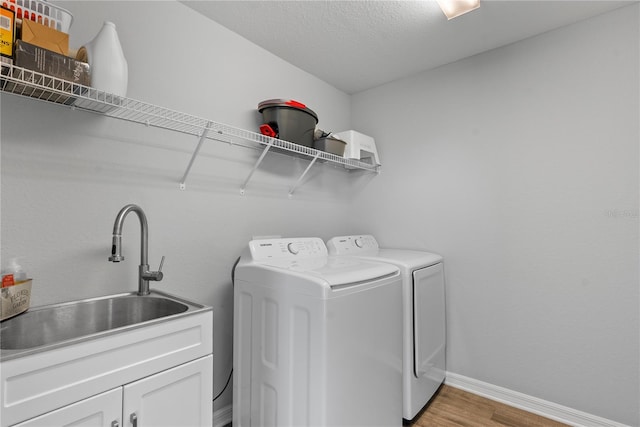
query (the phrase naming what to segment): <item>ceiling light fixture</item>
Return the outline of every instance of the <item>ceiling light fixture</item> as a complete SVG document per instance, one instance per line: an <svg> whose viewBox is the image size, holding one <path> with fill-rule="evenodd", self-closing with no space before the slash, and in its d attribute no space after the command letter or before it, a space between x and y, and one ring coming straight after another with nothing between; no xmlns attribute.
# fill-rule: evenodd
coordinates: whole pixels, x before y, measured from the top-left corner
<svg viewBox="0 0 640 427"><path fill-rule="evenodd" d="M480 7L480 0L437 0L440 7L449 20L476 9Z"/></svg>

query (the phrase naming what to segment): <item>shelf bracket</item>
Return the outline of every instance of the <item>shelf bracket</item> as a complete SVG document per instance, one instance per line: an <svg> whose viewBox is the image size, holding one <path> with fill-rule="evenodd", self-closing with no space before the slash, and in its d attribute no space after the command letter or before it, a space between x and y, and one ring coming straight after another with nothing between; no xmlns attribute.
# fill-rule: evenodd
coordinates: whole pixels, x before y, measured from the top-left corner
<svg viewBox="0 0 640 427"><path fill-rule="evenodd" d="M289 198L292 198L294 192L308 172L315 163L320 155L320 151L318 151L302 174L298 179L295 184L291 187L289 192L288 195Z"/></svg>
<svg viewBox="0 0 640 427"><path fill-rule="evenodd" d="M194 151L184 174L180 182L179 188L183 191L186 187L185 183L188 176L201 147L207 136L214 122L208 121L206 126L203 130L196 147Z"/></svg>
<svg viewBox="0 0 640 427"><path fill-rule="evenodd" d="M241 187L240 192L241 195L244 195L246 187L252 176L259 166L263 160L269 150L272 147L274 139L270 139L269 143L266 146L247 177Z"/></svg>

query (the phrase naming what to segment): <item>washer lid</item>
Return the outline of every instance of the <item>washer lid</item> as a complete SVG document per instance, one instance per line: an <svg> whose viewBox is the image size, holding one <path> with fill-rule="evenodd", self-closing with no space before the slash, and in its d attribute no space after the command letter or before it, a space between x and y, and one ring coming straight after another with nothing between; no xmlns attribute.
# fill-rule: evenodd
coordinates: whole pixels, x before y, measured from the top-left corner
<svg viewBox="0 0 640 427"><path fill-rule="evenodd" d="M315 281L325 282L329 287L341 286L371 281L395 274L399 271L398 267L389 264L359 259L360 258L341 256L321 256L317 257L294 259L286 258L274 259L266 261L257 261L254 263L282 270L282 274L289 274L304 275Z"/></svg>
<svg viewBox="0 0 640 427"><path fill-rule="evenodd" d="M443 261L443 256L436 254L427 252L411 250L395 249L379 249L377 251L361 255L362 258L392 263L402 267L411 269L429 266L439 263Z"/></svg>

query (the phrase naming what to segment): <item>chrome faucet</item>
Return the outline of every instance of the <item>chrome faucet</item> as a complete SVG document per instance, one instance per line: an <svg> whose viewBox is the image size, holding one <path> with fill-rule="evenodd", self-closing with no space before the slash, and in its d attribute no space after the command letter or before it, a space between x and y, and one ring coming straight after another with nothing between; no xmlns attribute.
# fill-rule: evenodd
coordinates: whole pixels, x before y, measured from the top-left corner
<svg viewBox="0 0 640 427"><path fill-rule="evenodd" d="M115 262L119 262L125 259L121 252L121 244L122 226L125 218L129 212L135 212L140 220L141 230L141 261L139 267L139 284L138 295L147 295L150 293L149 288L149 281L161 281L163 278L162 267L164 260L164 256L162 257L158 271L150 271L148 263L148 225L146 217L142 209L138 205L130 204L123 207L116 216L113 232L111 255L108 261Z"/></svg>

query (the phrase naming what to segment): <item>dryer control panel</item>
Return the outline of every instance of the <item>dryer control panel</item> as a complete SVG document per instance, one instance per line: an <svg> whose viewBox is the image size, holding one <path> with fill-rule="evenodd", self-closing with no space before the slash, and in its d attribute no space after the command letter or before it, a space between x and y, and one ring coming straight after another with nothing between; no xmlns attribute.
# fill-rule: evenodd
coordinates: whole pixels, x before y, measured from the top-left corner
<svg viewBox="0 0 640 427"><path fill-rule="evenodd" d="M329 253L333 255L354 255L379 249L379 245L372 235L354 235L350 236L340 236L331 238L327 243Z"/></svg>
<svg viewBox="0 0 640 427"><path fill-rule="evenodd" d="M256 261L261 261L273 259L291 259L306 258L322 256L327 256L328 252L324 242L319 238L277 238L273 239L269 239L253 240L249 242L249 246L252 258Z"/></svg>

